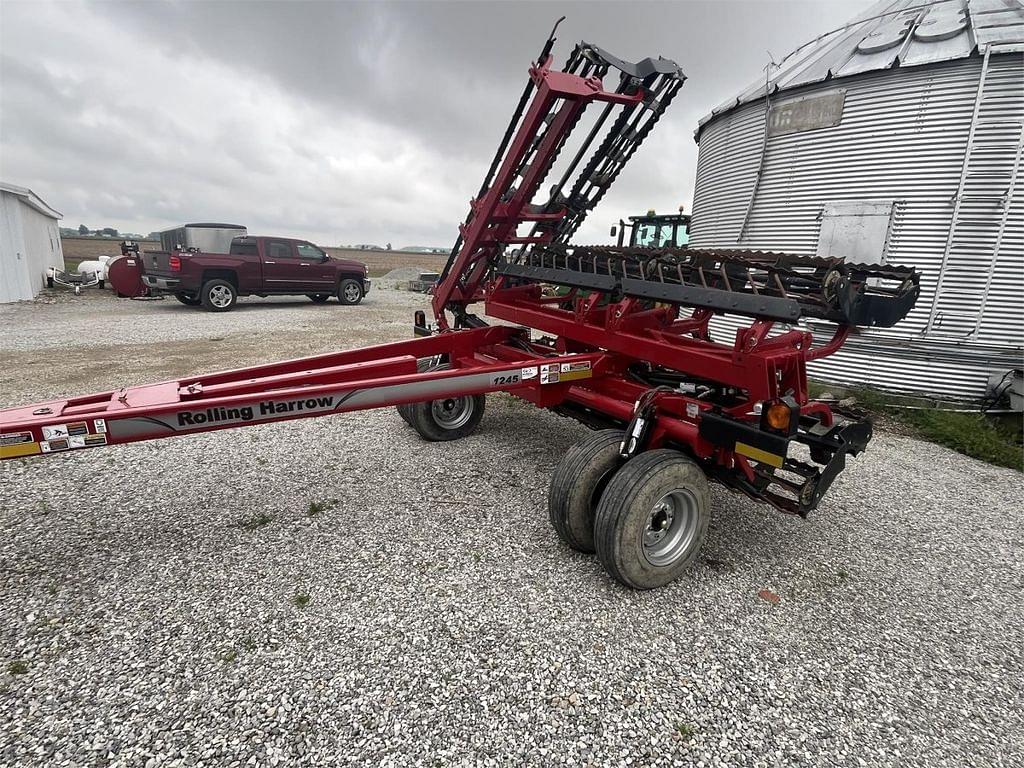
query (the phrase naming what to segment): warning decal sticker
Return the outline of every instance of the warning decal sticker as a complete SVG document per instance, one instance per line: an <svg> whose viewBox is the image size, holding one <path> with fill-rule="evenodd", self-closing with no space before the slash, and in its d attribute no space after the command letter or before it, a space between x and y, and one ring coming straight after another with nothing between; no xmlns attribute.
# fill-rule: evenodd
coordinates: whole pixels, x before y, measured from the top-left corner
<svg viewBox="0 0 1024 768"><path fill-rule="evenodd" d="M20 432L18 433L14 433L0 434L0 446L4 446L20 444L32 442L32 436L30 432Z"/></svg>
<svg viewBox="0 0 1024 768"><path fill-rule="evenodd" d="M560 366L560 377L562 381L570 381L592 377L591 361L578 361L570 363L562 363Z"/></svg>
<svg viewBox="0 0 1024 768"><path fill-rule="evenodd" d="M41 428L45 439L36 445L37 449L32 453L53 453L68 450L95 447L107 444L106 426L104 420L94 420L94 426L98 429L102 426L102 432L90 433L87 422L77 422L68 424L45 426Z"/></svg>
<svg viewBox="0 0 1024 768"><path fill-rule="evenodd" d="M55 439L64 438L68 436L68 430L67 425L42 426L42 430L44 441L57 440Z"/></svg>
<svg viewBox="0 0 1024 768"><path fill-rule="evenodd" d="M14 458L23 456L34 455L40 453L39 443L35 442L30 432L12 433L0 434L0 458Z"/></svg>

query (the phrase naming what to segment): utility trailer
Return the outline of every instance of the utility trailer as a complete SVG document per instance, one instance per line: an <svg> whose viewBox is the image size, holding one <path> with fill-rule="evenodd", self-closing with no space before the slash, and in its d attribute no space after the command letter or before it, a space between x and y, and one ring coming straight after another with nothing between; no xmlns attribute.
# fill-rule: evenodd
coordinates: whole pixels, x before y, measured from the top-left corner
<svg viewBox="0 0 1024 768"><path fill-rule="evenodd" d="M632 588L654 588L674 579L697 558L709 521L709 480L802 517L814 509L847 460L868 446L871 422L808 399L806 364L838 350L856 325L890 326L905 316L917 299L919 275L910 269L763 252L570 246L569 239L667 109L685 79L676 63L661 58L629 63L585 42L576 45L562 71L552 68L553 31L530 70L528 82L432 297L433 323L417 311L411 340L2 410L2 457L39 455L394 405L403 419L427 441L447 441L471 434L483 417L486 393L502 391L577 420L596 430L564 455L551 480L548 504L551 524L568 547L596 554L612 576ZM724 312L749 319L732 339L712 340L708 321ZM832 338L819 345L796 325L803 318L832 322ZM587 107L596 107L584 136L572 150L568 141ZM564 153L562 169L550 192L535 202L560 153ZM495 326L470 310L481 303Z"/></svg>

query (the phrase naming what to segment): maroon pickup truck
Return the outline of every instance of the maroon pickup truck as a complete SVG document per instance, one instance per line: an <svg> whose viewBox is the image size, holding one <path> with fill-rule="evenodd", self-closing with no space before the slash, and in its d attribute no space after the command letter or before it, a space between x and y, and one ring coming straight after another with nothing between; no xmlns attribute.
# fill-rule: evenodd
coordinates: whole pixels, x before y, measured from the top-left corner
<svg viewBox="0 0 1024 768"><path fill-rule="evenodd" d="M285 238L244 236L232 239L227 255L192 250L148 251L142 255L143 283L152 290L170 293L187 306L201 306L210 311L220 312L232 309L241 295L289 295L304 294L317 303L324 303L334 294L342 304L357 305L370 288L366 265L360 262L330 257L320 248L306 241Z"/></svg>

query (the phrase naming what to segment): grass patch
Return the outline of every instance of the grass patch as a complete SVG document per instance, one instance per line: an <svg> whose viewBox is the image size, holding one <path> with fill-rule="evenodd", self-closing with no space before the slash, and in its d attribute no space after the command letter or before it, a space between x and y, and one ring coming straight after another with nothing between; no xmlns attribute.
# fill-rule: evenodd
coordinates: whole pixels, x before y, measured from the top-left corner
<svg viewBox="0 0 1024 768"><path fill-rule="evenodd" d="M696 726L690 723L684 721L680 721L675 724L675 729L680 737L687 741L693 738L697 731Z"/></svg>
<svg viewBox="0 0 1024 768"><path fill-rule="evenodd" d="M273 519L273 517L263 512L261 512L248 519L242 520L237 523L237 527L243 530L249 531L253 531L268 525Z"/></svg>
<svg viewBox="0 0 1024 768"><path fill-rule="evenodd" d="M23 660L12 660L7 665L7 670L11 675L24 674L29 671L29 665L27 661Z"/></svg>
<svg viewBox="0 0 1024 768"><path fill-rule="evenodd" d="M310 501L307 510L307 516L314 516L331 509L335 507L337 503L337 499L330 499L328 500L316 500Z"/></svg>
<svg viewBox="0 0 1024 768"><path fill-rule="evenodd" d="M948 447L958 452L996 465L1024 471L1024 454L1020 440L1020 435L981 414L928 410L899 410L895 417L916 429L919 435L925 439Z"/></svg>
<svg viewBox="0 0 1024 768"><path fill-rule="evenodd" d="M1022 441L1021 422L1017 420L1011 424L979 412L960 412L923 407L908 408L895 406L885 394L869 389L845 389L845 396L855 399L855 408L865 410L884 421L888 420L911 436L947 447L962 454L996 465L1024 471L1024 445ZM811 397L819 397L823 392L836 390L816 382L810 388Z"/></svg>
<svg viewBox="0 0 1024 768"><path fill-rule="evenodd" d="M311 601L310 595L303 593L298 593L294 596L293 601L298 608L303 609L307 607Z"/></svg>

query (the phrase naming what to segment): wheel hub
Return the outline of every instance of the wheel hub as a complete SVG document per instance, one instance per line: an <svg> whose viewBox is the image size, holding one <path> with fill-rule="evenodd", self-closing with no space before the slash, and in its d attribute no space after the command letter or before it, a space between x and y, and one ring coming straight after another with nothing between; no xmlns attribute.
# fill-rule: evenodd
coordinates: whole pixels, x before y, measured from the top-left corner
<svg viewBox="0 0 1024 768"><path fill-rule="evenodd" d="M456 398L447 398L443 400L436 400L432 402L431 410L434 419L438 425L446 429L457 429L469 422L473 414L473 402L471 397L465 396Z"/></svg>
<svg viewBox="0 0 1024 768"><path fill-rule="evenodd" d="M224 307L231 303L231 294L229 290L223 286L215 286L210 291L209 295L211 303L218 307Z"/></svg>
<svg viewBox="0 0 1024 768"><path fill-rule="evenodd" d="M676 489L664 495L651 509L641 534L641 543L644 556L652 566L668 566L686 554L695 539L699 521L697 500L689 489Z"/></svg>

